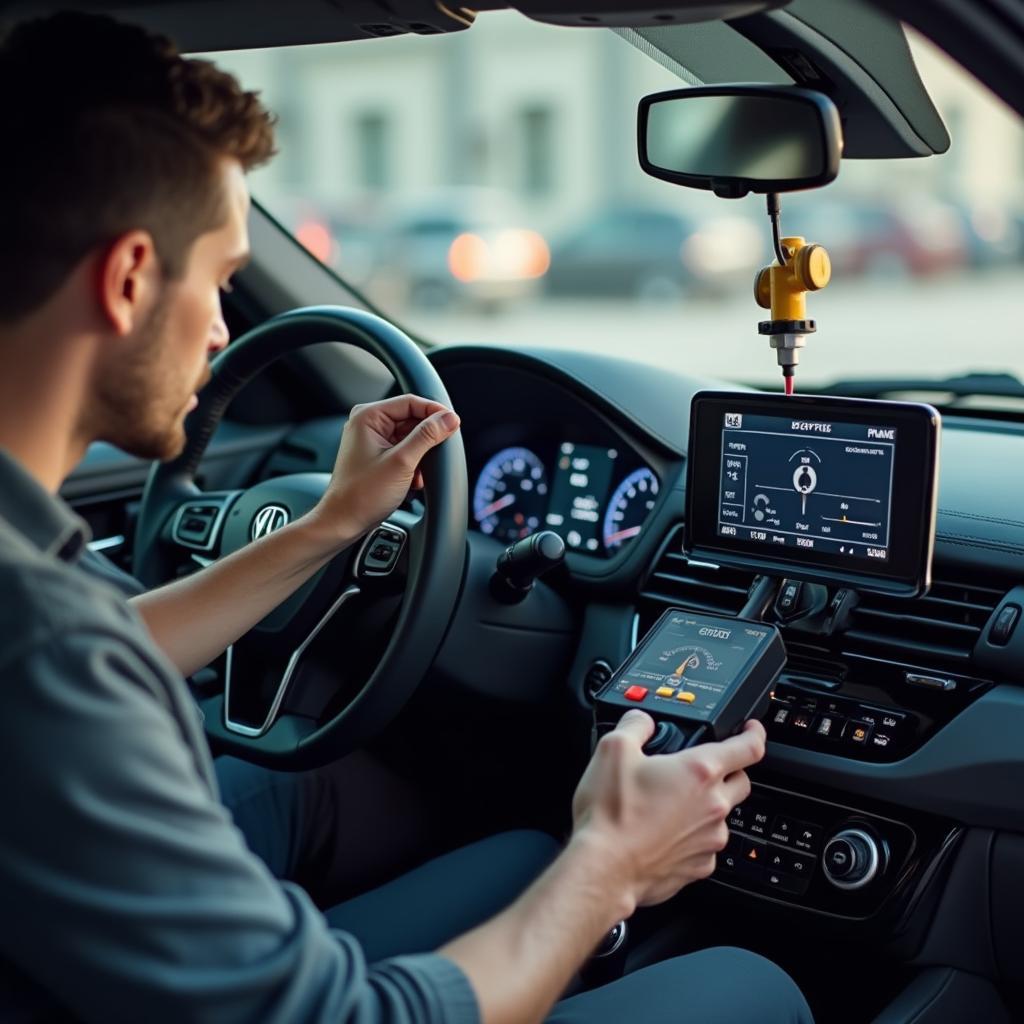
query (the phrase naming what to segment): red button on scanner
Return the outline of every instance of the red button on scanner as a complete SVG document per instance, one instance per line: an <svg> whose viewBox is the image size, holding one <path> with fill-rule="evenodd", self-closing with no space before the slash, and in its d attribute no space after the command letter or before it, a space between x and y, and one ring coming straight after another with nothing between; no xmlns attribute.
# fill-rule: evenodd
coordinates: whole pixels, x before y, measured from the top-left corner
<svg viewBox="0 0 1024 1024"><path fill-rule="evenodd" d="M643 700L648 693L648 689L644 687L636 685L628 687L624 694L625 698L629 700L639 702Z"/></svg>

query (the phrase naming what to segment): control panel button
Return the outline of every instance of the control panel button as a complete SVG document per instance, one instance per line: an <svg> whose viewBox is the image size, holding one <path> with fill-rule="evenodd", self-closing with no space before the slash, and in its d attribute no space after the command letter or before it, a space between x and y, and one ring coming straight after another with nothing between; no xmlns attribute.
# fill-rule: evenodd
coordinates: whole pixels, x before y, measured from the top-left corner
<svg viewBox="0 0 1024 1024"><path fill-rule="evenodd" d="M671 687L659 687L656 691L657 696L665 698L670 698L674 696L675 690Z"/></svg>
<svg viewBox="0 0 1024 1024"><path fill-rule="evenodd" d="M739 867L739 860L742 855L743 838L735 833L730 833L730 837L726 847L717 857L717 870L722 873L735 873Z"/></svg>
<svg viewBox="0 0 1024 1024"><path fill-rule="evenodd" d="M747 821L746 830L748 834L762 839L766 839L770 830L771 814L764 807L755 805Z"/></svg>
<svg viewBox="0 0 1024 1024"><path fill-rule="evenodd" d="M693 703L696 699L696 694L688 691L681 691L676 694L676 699L688 703Z"/></svg>
<svg viewBox="0 0 1024 1024"><path fill-rule="evenodd" d="M771 722L781 726L786 725L789 720L791 709L787 706L783 706L774 708L771 714Z"/></svg>
<svg viewBox="0 0 1024 1024"><path fill-rule="evenodd" d="M769 834L769 838L772 842L785 845L791 845L794 840L796 831L796 823L790 818L783 816L776 816L773 821Z"/></svg>
<svg viewBox="0 0 1024 1024"><path fill-rule="evenodd" d="M797 729L808 731L810 730L815 716L811 712L805 711L799 711L792 717L792 726Z"/></svg>
<svg viewBox="0 0 1024 1024"><path fill-rule="evenodd" d="M739 873L754 881L759 881L764 877L767 847L764 842L748 839L743 839L739 858L738 869Z"/></svg>
<svg viewBox="0 0 1024 1024"><path fill-rule="evenodd" d="M822 859L823 870L828 880L836 887L846 890L856 890L870 883L884 866L880 849L875 839L861 828L845 828L826 843Z"/></svg>
<svg viewBox="0 0 1024 1024"><path fill-rule="evenodd" d="M786 851L781 869L787 873L809 880L812 874L816 858L812 855L793 851Z"/></svg>
<svg viewBox="0 0 1024 1024"><path fill-rule="evenodd" d="M836 739L841 736L845 719L835 715L827 714L819 716L814 731L816 736L823 739Z"/></svg>
<svg viewBox="0 0 1024 1024"><path fill-rule="evenodd" d="M817 826L803 822L797 822L793 845L795 849L815 854L819 852L821 839L821 829Z"/></svg>
<svg viewBox="0 0 1024 1024"><path fill-rule="evenodd" d="M1009 642L1020 618L1021 612L1021 607L1012 603L1003 607L998 614L990 630L988 639L990 644L997 646L1006 646Z"/></svg>
<svg viewBox="0 0 1024 1024"><path fill-rule="evenodd" d="M639 702L643 701L648 692L647 688L636 685L632 685L624 693L625 698L632 701Z"/></svg>
<svg viewBox="0 0 1024 1024"><path fill-rule="evenodd" d="M846 724L843 737L847 742L856 746L865 747L868 745L873 731L873 724L855 719L850 719Z"/></svg>
<svg viewBox="0 0 1024 1024"><path fill-rule="evenodd" d="M809 880L769 868L765 873L765 884L768 888L783 893L795 895L802 895L807 889L809 885Z"/></svg>

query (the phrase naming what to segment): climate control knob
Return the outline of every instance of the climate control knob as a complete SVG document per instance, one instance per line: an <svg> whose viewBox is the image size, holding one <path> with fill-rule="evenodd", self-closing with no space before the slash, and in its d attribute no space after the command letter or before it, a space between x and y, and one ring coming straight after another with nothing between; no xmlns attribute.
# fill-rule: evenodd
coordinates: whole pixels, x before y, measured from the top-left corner
<svg viewBox="0 0 1024 1024"><path fill-rule="evenodd" d="M860 889L870 883L884 867L883 854L876 839L860 828L848 828L839 832L827 842L823 851L822 866L827 879L836 887L846 890Z"/></svg>

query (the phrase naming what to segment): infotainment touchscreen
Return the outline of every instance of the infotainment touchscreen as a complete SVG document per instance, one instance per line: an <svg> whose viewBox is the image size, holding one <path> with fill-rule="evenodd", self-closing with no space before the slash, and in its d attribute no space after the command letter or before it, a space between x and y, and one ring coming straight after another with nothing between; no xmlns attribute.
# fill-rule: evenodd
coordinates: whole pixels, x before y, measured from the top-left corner
<svg viewBox="0 0 1024 1024"><path fill-rule="evenodd" d="M691 420L687 499L687 551L719 556L718 560L801 578L841 582L892 593L917 594L928 585L933 538L939 415L926 405L814 397L764 396L715 392L695 395Z"/></svg>

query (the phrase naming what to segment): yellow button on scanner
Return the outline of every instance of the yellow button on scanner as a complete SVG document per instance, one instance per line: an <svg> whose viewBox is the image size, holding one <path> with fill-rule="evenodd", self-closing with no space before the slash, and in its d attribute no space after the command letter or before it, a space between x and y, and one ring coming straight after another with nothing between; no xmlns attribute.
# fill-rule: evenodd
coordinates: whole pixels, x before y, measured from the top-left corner
<svg viewBox="0 0 1024 1024"><path fill-rule="evenodd" d="M676 693L673 687L661 687L656 690L656 696L671 698Z"/></svg>
<svg viewBox="0 0 1024 1024"><path fill-rule="evenodd" d="M687 691L680 691L676 696L678 700L689 703L693 703L696 699L696 695L694 693Z"/></svg>

